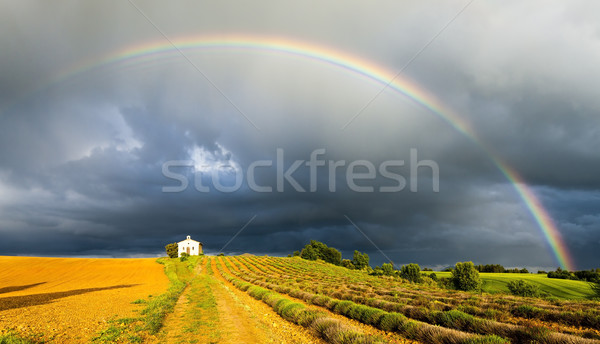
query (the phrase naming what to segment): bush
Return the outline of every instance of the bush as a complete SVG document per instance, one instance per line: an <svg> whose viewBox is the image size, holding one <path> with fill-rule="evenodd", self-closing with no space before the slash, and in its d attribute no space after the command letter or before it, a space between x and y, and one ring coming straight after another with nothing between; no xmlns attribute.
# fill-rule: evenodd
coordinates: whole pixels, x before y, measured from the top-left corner
<svg viewBox="0 0 600 344"><path fill-rule="evenodd" d="M180 261L182 262L187 261L187 260L190 255L188 253L184 252L182 254L181 252Z"/></svg>
<svg viewBox="0 0 600 344"><path fill-rule="evenodd" d="M455 264L455 268L452 272L452 281L456 289L461 290L468 291L475 290L479 290L481 286L481 281L479 276L479 272L475 268L473 262L459 262Z"/></svg>
<svg viewBox="0 0 600 344"><path fill-rule="evenodd" d="M384 275L384 273L381 267L377 266L368 274L379 276Z"/></svg>
<svg viewBox="0 0 600 344"><path fill-rule="evenodd" d="M177 258L178 256L178 244L176 243L169 243L171 244L167 244L165 247L166 252L169 258Z"/></svg>
<svg viewBox="0 0 600 344"><path fill-rule="evenodd" d="M421 270L418 264L416 264L410 263L412 264L405 265L401 267L400 274L401 277L415 283L421 282L422 278L420 272Z"/></svg>
<svg viewBox="0 0 600 344"><path fill-rule="evenodd" d="M508 288L513 295L529 297L536 297L540 296L540 290L538 286L527 282L523 280L518 280L514 281L510 281L508 284Z"/></svg>
<svg viewBox="0 0 600 344"><path fill-rule="evenodd" d="M381 267L382 273L387 276L392 276L394 273L394 269L392 264L390 263L383 263Z"/></svg>
<svg viewBox="0 0 600 344"><path fill-rule="evenodd" d="M452 279L453 278L444 277L440 277L437 282L439 287L441 288L448 289L453 289L454 287L454 283Z"/></svg>
<svg viewBox="0 0 600 344"><path fill-rule="evenodd" d="M432 287L437 286L437 281L428 276L424 276L423 278L422 276L420 283L424 284L422 285L430 286Z"/></svg>
<svg viewBox="0 0 600 344"><path fill-rule="evenodd" d="M355 269L355 267L351 260L345 259L343 259L341 265L346 268L351 269Z"/></svg>

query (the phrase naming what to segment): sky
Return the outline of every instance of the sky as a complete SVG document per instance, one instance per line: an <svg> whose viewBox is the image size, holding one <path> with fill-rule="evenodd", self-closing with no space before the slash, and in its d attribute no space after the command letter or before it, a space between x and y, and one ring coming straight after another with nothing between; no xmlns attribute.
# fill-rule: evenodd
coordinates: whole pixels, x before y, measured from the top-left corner
<svg viewBox="0 0 600 344"><path fill-rule="evenodd" d="M550 217L577 269L597 267L600 260L600 63L600 3L584 1L380 1L375 4L356 1L303 2L259 1L180 2L175 6L159 1L46 2L1 0L0 10L0 255L120 257L163 256L165 244L191 237L202 242L206 253L287 255L314 239L339 249L349 259L355 249L370 253L372 266L391 259L397 266L413 262L430 267L445 267L460 261L554 270L560 263L532 213L493 159L501 161L518 173ZM268 41L346 57L337 64L282 50L264 48ZM395 91L391 82L401 83L444 108L441 117L404 93ZM382 81L341 66L356 60L385 72ZM118 55L135 47L164 46L163 53ZM443 118L450 113L469 129L467 135ZM229 42L221 45L186 45L210 40ZM253 43L246 47L231 43L235 39Z"/></svg>

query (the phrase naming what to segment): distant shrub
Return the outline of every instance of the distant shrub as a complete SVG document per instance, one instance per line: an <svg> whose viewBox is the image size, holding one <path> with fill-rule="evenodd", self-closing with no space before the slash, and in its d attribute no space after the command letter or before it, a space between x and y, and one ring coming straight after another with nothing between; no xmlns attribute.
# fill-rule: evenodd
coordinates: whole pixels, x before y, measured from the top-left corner
<svg viewBox="0 0 600 344"><path fill-rule="evenodd" d="M523 280L516 280L508 282L508 288L510 292L514 295L528 297L536 297L540 296L540 290L538 286Z"/></svg>
<svg viewBox="0 0 600 344"><path fill-rule="evenodd" d="M222 256L226 255L222 252L218 254L218 256Z"/></svg>
<svg viewBox="0 0 600 344"><path fill-rule="evenodd" d="M400 276L403 278L415 283L421 282L422 279L421 274L421 270L418 264L410 263L412 264L405 265L401 267L400 272Z"/></svg>
<svg viewBox="0 0 600 344"><path fill-rule="evenodd" d="M479 272L475 268L473 262L459 262L455 264L455 268L452 272L452 280L454 285L456 289L467 291L475 290L479 290L481 286L481 281L479 276Z"/></svg>

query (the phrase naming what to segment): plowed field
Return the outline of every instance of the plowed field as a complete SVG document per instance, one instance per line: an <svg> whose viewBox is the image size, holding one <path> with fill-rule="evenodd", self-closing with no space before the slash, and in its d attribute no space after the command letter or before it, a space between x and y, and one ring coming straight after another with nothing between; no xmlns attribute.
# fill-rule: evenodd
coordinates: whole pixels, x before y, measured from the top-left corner
<svg viewBox="0 0 600 344"><path fill-rule="evenodd" d="M147 299L149 295L157 295L163 293L168 285L168 280L163 271L163 266L156 263L154 259L99 259L65 258L5 257L0 257L0 333L15 332L27 337L37 337L43 340L60 343L88 343L99 331L107 326L107 321L111 319L134 316L141 306L131 303L138 299Z"/></svg>

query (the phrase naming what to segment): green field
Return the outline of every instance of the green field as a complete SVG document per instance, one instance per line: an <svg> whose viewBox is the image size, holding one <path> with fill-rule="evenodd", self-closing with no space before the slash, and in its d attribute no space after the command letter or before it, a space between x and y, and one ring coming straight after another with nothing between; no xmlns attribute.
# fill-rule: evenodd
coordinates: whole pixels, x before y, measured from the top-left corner
<svg viewBox="0 0 600 344"><path fill-rule="evenodd" d="M541 290L548 293L553 296L568 299L586 299L595 295L588 282L570 280L556 279L550 279L544 274L527 274L505 273L480 273L482 284L482 288L484 292L493 293L501 292L510 293L507 286L510 281L517 280L523 280L538 285ZM435 272L437 277L451 277L451 272Z"/></svg>

